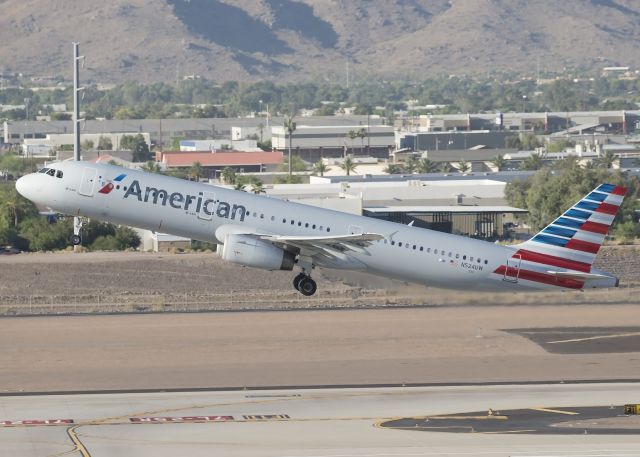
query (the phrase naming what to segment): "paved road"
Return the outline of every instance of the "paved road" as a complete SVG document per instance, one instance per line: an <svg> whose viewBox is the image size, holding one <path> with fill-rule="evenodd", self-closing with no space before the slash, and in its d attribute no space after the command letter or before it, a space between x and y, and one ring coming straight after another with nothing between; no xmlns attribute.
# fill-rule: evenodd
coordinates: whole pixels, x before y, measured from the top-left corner
<svg viewBox="0 0 640 457"><path fill-rule="evenodd" d="M78 450L75 455L99 457L121 455L147 457L186 455L193 457L214 455L271 457L442 456L604 456L629 457L638 455L640 435L526 435L470 433L462 434L382 429L377 423L399 417L454 414L463 412L547 407L569 405L576 407L594 404L622 404L638 400L639 384L579 384L405 388L218 392L0 397L0 421L59 419L73 420L74 424L0 426L0 454L15 457L50 456Z"/></svg>

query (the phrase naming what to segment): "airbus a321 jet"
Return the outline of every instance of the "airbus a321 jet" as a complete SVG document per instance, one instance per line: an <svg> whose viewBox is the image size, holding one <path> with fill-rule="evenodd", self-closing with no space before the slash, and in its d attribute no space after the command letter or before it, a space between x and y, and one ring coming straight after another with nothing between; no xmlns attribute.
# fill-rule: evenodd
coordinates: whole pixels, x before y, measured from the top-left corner
<svg viewBox="0 0 640 457"><path fill-rule="evenodd" d="M304 295L313 295L318 287L312 277L313 267L359 270L400 280L449 289L503 291L604 288L618 286L618 278L591 266L626 193L626 188L609 184L599 186L528 241L512 246L504 246L460 236L310 206L199 183L107 165L62 161L19 179L16 184L18 192L32 201L61 213L163 232L218 244L218 252L224 260L246 266L272 270L301 270L293 281L294 287Z"/></svg>

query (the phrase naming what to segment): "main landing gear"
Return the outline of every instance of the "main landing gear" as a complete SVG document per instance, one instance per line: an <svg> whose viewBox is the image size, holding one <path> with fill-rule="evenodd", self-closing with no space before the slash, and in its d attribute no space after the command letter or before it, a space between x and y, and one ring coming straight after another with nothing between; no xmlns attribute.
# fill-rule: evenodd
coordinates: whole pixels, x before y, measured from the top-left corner
<svg viewBox="0 0 640 457"><path fill-rule="evenodd" d="M306 273L302 272L295 277L293 281L294 288L304 295L306 296L310 296L314 295L317 290L317 285L315 281Z"/></svg>

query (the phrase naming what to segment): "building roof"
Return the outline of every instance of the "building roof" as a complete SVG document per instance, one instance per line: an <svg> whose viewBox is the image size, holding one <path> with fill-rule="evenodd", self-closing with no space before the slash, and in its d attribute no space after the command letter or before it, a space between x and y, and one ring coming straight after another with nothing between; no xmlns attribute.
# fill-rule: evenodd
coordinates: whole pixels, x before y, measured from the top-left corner
<svg viewBox="0 0 640 457"><path fill-rule="evenodd" d="M204 151L200 152L166 152L162 154L162 162L168 167L189 167L198 161L203 167L226 166L270 165L277 165L283 163L283 153L278 151L270 152L249 152L231 151L219 152Z"/></svg>
<svg viewBox="0 0 640 457"><path fill-rule="evenodd" d="M462 213L505 213L527 213L527 210L509 206L490 206L468 205L432 206L426 204L421 206L367 206L362 209L371 213L437 213L441 212Z"/></svg>

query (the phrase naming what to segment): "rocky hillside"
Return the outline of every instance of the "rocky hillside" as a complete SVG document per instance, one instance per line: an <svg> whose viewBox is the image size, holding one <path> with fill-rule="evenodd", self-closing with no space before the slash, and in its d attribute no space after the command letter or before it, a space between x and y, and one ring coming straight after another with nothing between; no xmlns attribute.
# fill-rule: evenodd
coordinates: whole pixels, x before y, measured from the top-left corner
<svg viewBox="0 0 640 457"><path fill-rule="evenodd" d="M102 82L117 82L129 79L144 81L171 81L191 74L217 80L255 81L260 79L285 80L323 79L345 82L347 60L352 79L378 75L386 77L422 77L444 73L468 73L515 69L535 74L536 68L558 70L566 67L592 69L608 65L640 66L640 2L634 0L209 0L0 0L0 72L43 76L70 75L71 41L79 41L86 60L85 77Z"/></svg>

